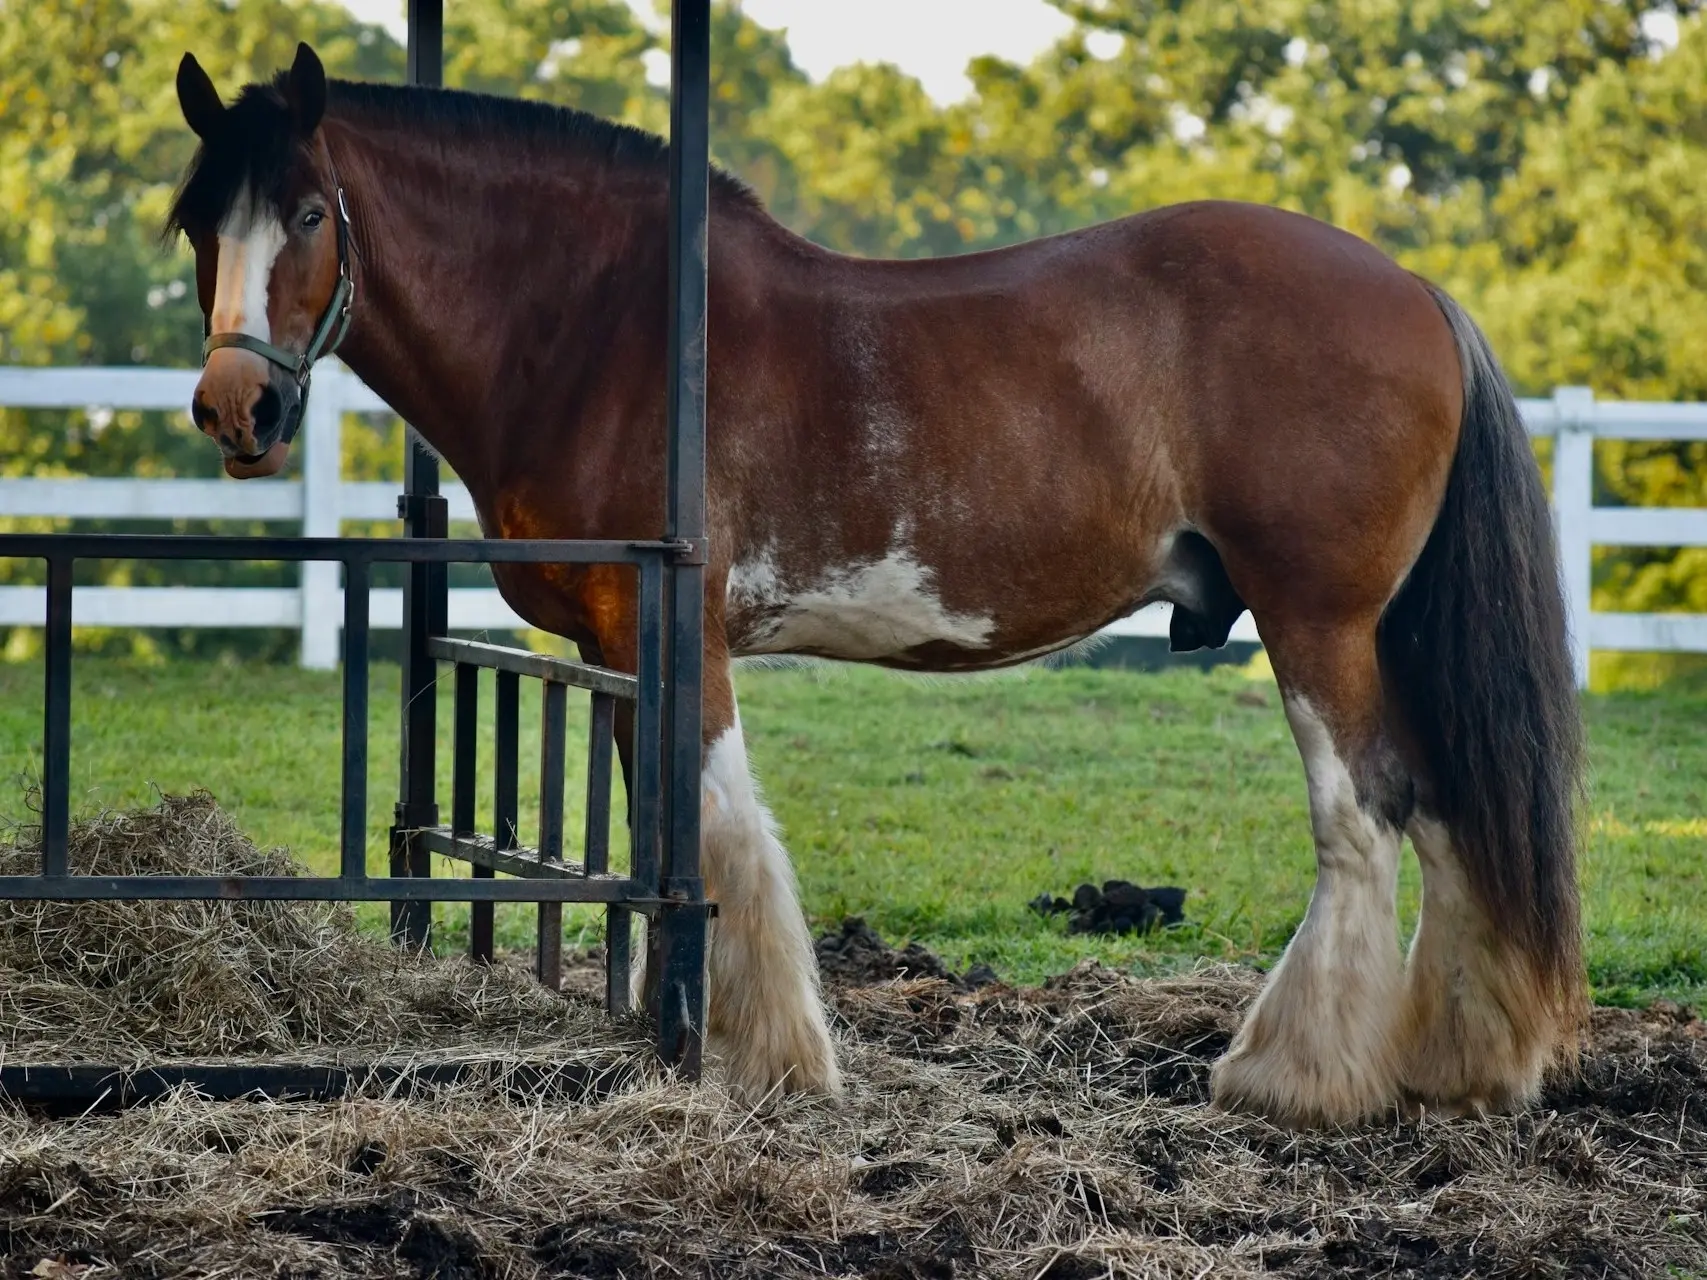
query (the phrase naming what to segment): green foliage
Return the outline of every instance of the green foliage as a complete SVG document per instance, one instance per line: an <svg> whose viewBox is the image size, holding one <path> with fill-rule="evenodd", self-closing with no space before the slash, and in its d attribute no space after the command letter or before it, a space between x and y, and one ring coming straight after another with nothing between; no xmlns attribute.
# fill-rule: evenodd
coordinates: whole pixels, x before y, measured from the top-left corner
<svg viewBox="0 0 1707 1280"><path fill-rule="evenodd" d="M1027 66L975 59L971 100L941 107L893 65L851 65L814 84L791 61L784 38L725 2L714 7L713 149L790 227L839 251L902 256L944 254L1012 242L1183 199L1217 195L1293 207L1366 236L1459 295L1483 323L1517 385L1529 393L1584 382L1606 397L1700 399L1707 387L1707 25L1695 0L1052 0L1075 25ZM225 92L285 65L297 38L311 39L335 75L399 78L402 50L328 0L0 0L0 363L194 363L200 327L182 247L159 248L154 230L194 141L179 119L171 80L178 55L192 47ZM447 83L576 106L662 131L668 101L644 72L662 44L623 0L459 0L447 8ZM0 473L215 475L218 460L178 415L0 412ZM1603 501L1707 506L1703 447L1623 441L1598 450ZM1703 608L1707 551L1604 551L1596 565L1598 608ZM345 460L353 475L395 474L395 423L378 433L353 432ZM1680 40L1668 51L1643 34L1653 16L1675 16Z"/></svg>

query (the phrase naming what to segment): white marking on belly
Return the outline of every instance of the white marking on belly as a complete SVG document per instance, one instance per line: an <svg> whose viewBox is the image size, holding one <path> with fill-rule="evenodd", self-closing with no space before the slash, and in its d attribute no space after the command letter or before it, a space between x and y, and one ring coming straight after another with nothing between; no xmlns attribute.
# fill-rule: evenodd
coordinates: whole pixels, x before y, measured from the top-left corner
<svg viewBox="0 0 1707 1280"><path fill-rule="evenodd" d="M903 546L889 551L881 560L829 570L810 585L796 590L783 582L771 550L733 566L729 577L726 596L731 612L753 614L758 618L742 647L749 653L805 652L852 660L868 660L894 656L926 643L941 642L972 650L983 648L994 630L994 620L986 615L955 613L946 608L934 588L935 573Z"/></svg>
<svg viewBox="0 0 1707 1280"><path fill-rule="evenodd" d="M241 193L217 232L218 249L217 276L210 320L212 333L241 332L264 341L271 340L267 309L268 289L273 265L286 240L285 231L279 220L246 193Z"/></svg>

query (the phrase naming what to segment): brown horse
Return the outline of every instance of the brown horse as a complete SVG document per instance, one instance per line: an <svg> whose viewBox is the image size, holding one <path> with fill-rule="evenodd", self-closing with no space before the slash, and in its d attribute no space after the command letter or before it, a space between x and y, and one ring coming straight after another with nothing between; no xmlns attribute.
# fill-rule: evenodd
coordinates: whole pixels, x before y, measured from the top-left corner
<svg viewBox="0 0 1707 1280"><path fill-rule="evenodd" d="M1508 387L1482 335L1456 303L1358 239L1303 216L1239 203L1188 203L997 251L926 261L859 261L813 246L779 226L738 181L717 173L711 189L708 425L710 534L704 701L703 868L720 913L711 947L709 1028L734 1086L834 1091L839 1077L790 864L751 780L729 672L737 655L797 653L935 672L1000 667L1066 647L1152 600L1173 602L1176 645L1219 645L1249 607L1271 658L1306 773L1319 876L1304 920L1213 1078L1216 1100L1300 1124L1351 1121L1405 1100L1448 1110L1521 1104L1573 1040L1584 1000L1573 846L1580 735L1547 501ZM305 45L289 72L225 105L191 56L179 68L179 101L202 145L171 216L195 247L199 296L217 340L192 409L236 477L278 470L300 409L299 366L336 340L345 276L356 289L341 357L429 440L467 485L489 537L658 537L663 523L667 149L657 138L571 111L456 92L332 82ZM591 660L633 669L635 599L622 570L503 567L502 594L530 623L574 640ZM1423 865L1424 907L1407 959L1398 939L1394 879L1406 832Z"/></svg>

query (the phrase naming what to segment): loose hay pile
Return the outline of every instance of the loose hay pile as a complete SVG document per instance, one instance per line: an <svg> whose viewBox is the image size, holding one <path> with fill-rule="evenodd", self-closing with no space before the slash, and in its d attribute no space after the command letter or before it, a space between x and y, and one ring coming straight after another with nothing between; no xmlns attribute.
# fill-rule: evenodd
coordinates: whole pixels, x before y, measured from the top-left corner
<svg viewBox="0 0 1707 1280"><path fill-rule="evenodd" d="M564 1052L566 1041L639 1049L638 1025L611 1026L594 1010L559 1000L517 971L407 954L362 935L344 904L240 902L0 902L0 1031L9 1060L123 1063L162 1058L310 1057L317 1061L367 1058L378 1052L447 1057L464 1050ZM186 797L166 797L154 809L108 815L73 827L69 849L71 868L77 874L296 875L304 872L283 850L258 850L204 792ZM0 874L35 874L40 867L39 832L26 828L19 840L0 849Z"/></svg>
<svg viewBox="0 0 1707 1280"><path fill-rule="evenodd" d="M643 1071L631 1087L597 1103L529 1105L462 1088L407 1100L367 1097L329 1105L206 1104L186 1096L114 1116L52 1122L0 1110L0 1238L10 1276L57 1258L86 1280L109 1276L681 1276L1023 1277L1309 1275L1649 1275L1707 1267L1701 1180L1707 1145L1707 1058L1700 1025L1673 1011L1601 1012L1582 1078L1556 1087L1532 1115L1482 1121L1398 1123L1340 1133L1296 1135L1205 1108L1207 1065L1225 1045L1257 978L1225 967L1170 981L1141 982L1089 965L1035 990L962 989L942 978L833 989L849 1092L838 1104L792 1099L754 1113L716 1089L678 1086ZM244 1043L300 1049L334 1030L377 1040L368 1018L407 1019L367 985L396 979L442 1030L476 1044L495 1026L512 1039L532 1015L591 1044L638 1053L631 1028L602 1021L588 1001L524 993L520 975L482 975L455 962L408 962L351 931L348 916L308 909L289 930L265 920L298 908L209 909L202 923L226 936L205 943L180 935L193 918L184 915L163 936L111 914L89 928L57 907L41 918L64 936L43 948L55 982L76 987L75 948L94 943L111 990L153 1001L144 1015L114 1011L103 1026L142 1054L158 1027L205 1029L225 1008L160 997L140 977L152 961L127 948L177 940L179 956L251 957L290 944L307 954L274 960L258 987L213 983L205 998L248 1010ZM6 916L0 939L8 983L46 980L20 963L22 912ZM47 1011L76 1008L66 997L16 1004L8 990L7 1027L27 1007L36 1043L48 1036ZM208 805L172 801L172 821L224 823ZM348 987L322 972L335 960L364 975ZM365 1016L332 1011L332 993L369 1004Z"/></svg>

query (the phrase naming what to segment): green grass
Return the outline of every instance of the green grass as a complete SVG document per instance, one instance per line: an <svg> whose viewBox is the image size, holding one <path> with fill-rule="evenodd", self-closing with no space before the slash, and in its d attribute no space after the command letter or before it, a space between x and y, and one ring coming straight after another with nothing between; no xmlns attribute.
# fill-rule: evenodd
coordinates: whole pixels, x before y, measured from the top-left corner
<svg viewBox="0 0 1707 1280"><path fill-rule="evenodd" d="M1162 972L1200 957L1273 958L1302 915L1314 875L1301 769L1272 685L1228 668L1149 675L1082 669L1034 670L994 677L919 680L855 667L744 671L738 679L751 756L798 865L808 911L821 926L861 913L887 936L916 938L958 965L984 960L1015 980L1035 980L1086 957ZM77 661L74 718L75 803L81 811L149 803L154 790L210 789L258 842L285 845L318 871L336 864L339 677L268 666L134 666L90 658ZM1587 702L1593 768L1590 836L1582 865L1591 975L1599 999L1638 1003L1658 996L1700 1002L1707 983L1707 695L1685 692L1593 696ZM1187 886L1189 924L1144 940L1077 937L1026 910L1029 898L1112 877ZM0 771L16 782L0 791L0 814L22 815L25 782L40 767L40 665L0 666ZM377 668L372 690L369 820L374 870L379 871L396 778L396 668ZM534 823L537 689L523 682L523 835ZM501 938L522 945L532 909L499 907ZM438 908L447 947L463 936L465 908ZM1416 903L1417 874L1407 858L1400 892L1407 925ZM599 918L582 911L570 924L590 940ZM572 782L568 832L580 831L580 799ZM584 708L572 699L572 742L581 742ZM448 741L449 689L441 689L441 742ZM442 800L448 804L448 761L441 758Z"/></svg>

